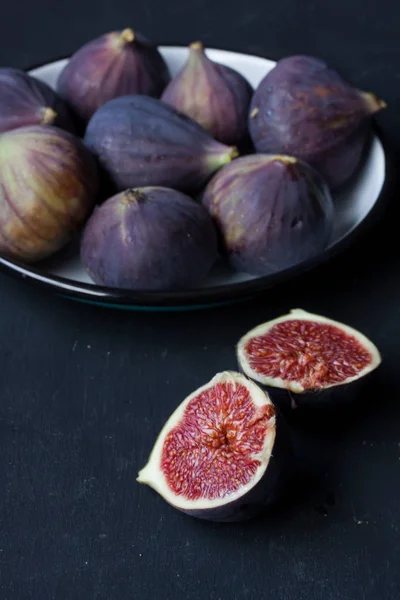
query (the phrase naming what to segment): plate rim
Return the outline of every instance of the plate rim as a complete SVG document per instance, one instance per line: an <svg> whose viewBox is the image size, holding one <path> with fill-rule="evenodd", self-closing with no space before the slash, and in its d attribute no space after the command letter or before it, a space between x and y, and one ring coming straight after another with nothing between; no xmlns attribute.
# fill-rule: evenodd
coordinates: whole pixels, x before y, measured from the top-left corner
<svg viewBox="0 0 400 600"><path fill-rule="evenodd" d="M4 273L51 290L69 298L91 303L123 308L161 309L166 308L172 309L197 308L229 303L260 295L268 289L284 281L288 281L330 260L356 240L363 236L373 225L384 209L393 177L390 155L387 142L379 124L375 120L372 124L372 131L381 143L384 154L384 178L381 190L370 210L352 231L316 256L279 272L245 281L179 291L137 291L97 285L93 283L77 282L61 276L44 274L33 265L29 265L16 260L0 256L0 271ZM216 48L206 48L212 50L275 62L275 60L256 55ZM34 65L23 70L27 72L70 58L65 55L45 63ZM187 46L159 44L158 48L183 49Z"/></svg>

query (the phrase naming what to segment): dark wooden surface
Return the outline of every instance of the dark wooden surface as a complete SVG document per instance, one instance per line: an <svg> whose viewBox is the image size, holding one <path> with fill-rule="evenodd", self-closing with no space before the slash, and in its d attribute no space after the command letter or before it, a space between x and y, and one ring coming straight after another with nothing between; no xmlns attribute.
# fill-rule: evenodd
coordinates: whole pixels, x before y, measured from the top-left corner
<svg viewBox="0 0 400 600"><path fill-rule="evenodd" d="M230 600L268 598L279 600L394 600L400 597L400 424L399 387L400 288L397 214L398 190L394 184L386 213L370 234L347 253L301 279L270 291L261 299L233 307L198 313L158 314L116 312L73 303L0 275L0 600L72 600L185 599ZM134 482L138 469L144 465L157 433L172 410L190 392L220 370L235 367L234 343L247 328L294 308L299 307L345 321L366 332L382 350L384 362L359 403L337 417L298 426L294 437L308 470L285 504L271 514L247 524L219 525L197 521L176 512L149 489ZM307 52L324 57L361 87L373 90L388 101L389 108L380 120L395 160L400 143L400 17L397 5L391 0L340 0L336 2L283 0L279 2L190 0L127 2L38 0L3 4L0 25L0 64L25 67L65 55L90 38L113 28L133 26L158 42L185 44L200 38L208 45L259 54L276 59L289 53Z"/></svg>

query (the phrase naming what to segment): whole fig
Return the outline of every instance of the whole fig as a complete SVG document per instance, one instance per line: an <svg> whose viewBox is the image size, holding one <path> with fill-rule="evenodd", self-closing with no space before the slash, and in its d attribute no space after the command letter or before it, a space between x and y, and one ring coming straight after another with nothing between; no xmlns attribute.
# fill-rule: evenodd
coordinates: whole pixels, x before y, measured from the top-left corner
<svg viewBox="0 0 400 600"><path fill-rule="evenodd" d="M71 114L64 100L45 83L21 70L13 68L0 68L0 133L28 125L54 125L75 134L75 127Z"/></svg>
<svg viewBox="0 0 400 600"><path fill-rule="evenodd" d="M267 153L282 153L296 156L304 160L319 171L332 189L342 186L350 179L360 165L369 135L371 116L387 105L372 94L363 92L347 83L337 72L329 68L325 62L309 56L291 56L280 60L277 64L262 80L255 92L251 104L249 123L250 134L257 151Z"/></svg>
<svg viewBox="0 0 400 600"><path fill-rule="evenodd" d="M166 87L161 97L162 100L193 119L209 131L214 138L226 144L240 144L248 133L247 124L247 118L253 89L247 80L239 73L231 68L213 61L207 57L201 42L194 42L189 47L189 57L183 68Z"/></svg>
<svg viewBox="0 0 400 600"><path fill-rule="evenodd" d="M60 75L57 84L57 90L70 104L78 115L84 122L88 121L97 108L116 97L133 94L142 94L159 97L170 78L169 70L163 58L156 47L141 34L130 29L126 29L122 31L114 31L101 36L89 42L82 47L73 55Z"/></svg>
<svg viewBox="0 0 400 600"><path fill-rule="evenodd" d="M136 95L115 99L98 109L88 124L85 136L85 142L98 159L111 181L119 190L150 185L170 187L184 191L194 191L203 186L213 173L237 155L237 148L226 146L216 141L200 126L194 121L158 100L147 96Z"/></svg>
<svg viewBox="0 0 400 600"><path fill-rule="evenodd" d="M203 201L216 223L222 235L223 244L230 263L236 270L256 275L268 275L291 267L316 255L326 247L330 237L333 220L333 205L328 188L317 173L306 164L293 157L288 156L258 154L237 159L214 176L205 190Z"/></svg>
<svg viewBox="0 0 400 600"><path fill-rule="evenodd" d="M203 206L182 193L164 187L144 187L135 189L129 189L110 198L93 212L85 227L81 243L81 260L93 280L99 284L119 288L154 291L180 289L190 287L202 279L208 272L217 258L217 236L212 220Z"/></svg>
<svg viewBox="0 0 400 600"><path fill-rule="evenodd" d="M95 203L98 184L96 163L91 155L79 139L68 133L55 127L39 126L28 126L0 134L0 253L8 257L29 262L34 262L51 255L67 243L83 224Z"/></svg>

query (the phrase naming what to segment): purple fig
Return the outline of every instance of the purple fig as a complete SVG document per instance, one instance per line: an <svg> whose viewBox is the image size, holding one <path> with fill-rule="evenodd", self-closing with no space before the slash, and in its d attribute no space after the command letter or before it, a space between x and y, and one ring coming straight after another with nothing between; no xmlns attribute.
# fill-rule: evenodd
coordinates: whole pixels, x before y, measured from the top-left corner
<svg viewBox="0 0 400 600"><path fill-rule="evenodd" d="M142 94L159 97L170 78L169 70L157 47L150 42L141 34L130 29L126 29L122 31L114 31L101 36L89 42L82 47L73 55L60 75L57 84L57 90L70 104L83 121L87 122L97 109L111 99L125 95Z"/></svg>
<svg viewBox="0 0 400 600"><path fill-rule="evenodd" d="M92 279L99 284L119 288L154 291L180 289L190 287L202 279L208 272L217 258L217 239L215 227L205 208L184 194L171 189L160 187L146 187L134 189L129 189L110 198L93 212L85 227L81 244L81 260Z"/></svg>
<svg viewBox="0 0 400 600"><path fill-rule="evenodd" d="M34 262L49 256L66 244L84 223L95 203L98 184L97 171L95 160L79 139L68 133L55 127L39 126L28 126L0 134L0 253L11 258L28 262Z"/></svg>
<svg viewBox="0 0 400 600"><path fill-rule="evenodd" d="M212 178L205 191L203 201L221 232L225 251L231 264L236 270L256 275L268 275L291 267L316 255L326 247L330 237L333 221L333 205L328 188L317 173L306 164L293 157L287 156L259 154L240 158L224 168Z"/></svg>
<svg viewBox="0 0 400 600"><path fill-rule="evenodd" d="M29 75L22 70L11 68L0 68L0 133L28 125L53 125L74 133L75 127L69 110L64 100L45 83Z"/></svg>
<svg viewBox="0 0 400 600"><path fill-rule="evenodd" d="M316 168L323 176L331 188L337 188L345 184L357 170L361 162L370 131L371 115L385 107L385 103L372 94L363 92L347 83L337 72L329 68L323 61L307 56L292 56L283 59L264 77L255 92L251 104L249 120L250 135L258 152L281 153L297 156Z"/></svg>
<svg viewBox="0 0 400 600"><path fill-rule="evenodd" d="M193 119L209 131L214 138L226 144L240 144L247 135L247 117L253 90L248 81L234 69L212 61L206 54L202 42L194 42L189 47L189 57L183 68L166 87L160 99Z"/></svg>
<svg viewBox="0 0 400 600"><path fill-rule="evenodd" d="M216 141L196 122L156 99L138 95L114 99L96 111L88 125L85 136L85 142L97 158L114 185L121 191L127 188L152 185L169 187L186 191L195 191L207 182L213 172L237 156L236 147L229 147Z"/></svg>

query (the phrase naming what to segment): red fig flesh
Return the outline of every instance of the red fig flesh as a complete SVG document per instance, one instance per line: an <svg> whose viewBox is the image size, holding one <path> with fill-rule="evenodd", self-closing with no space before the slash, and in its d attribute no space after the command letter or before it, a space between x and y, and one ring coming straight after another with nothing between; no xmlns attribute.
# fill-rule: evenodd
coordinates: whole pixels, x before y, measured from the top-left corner
<svg viewBox="0 0 400 600"><path fill-rule="evenodd" d="M28 125L54 125L75 134L75 127L69 110L65 102L45 83L20 70L12 68L0 68L0 133Z"/></svg>
<svg viewBox="0 0 400 600"><path fill-rule="evenodd" d="M249 118L250 135L258 152L290 154L302 159L318 170L332 188L338 188L347 182L357 170L361 161L370 129L371 116L386 106L384 102L378 99L372 94L363 92L351 86L335 71L329 68L323 61L307 56L292 56L280 60L261 82L253 95Z"/></svg>
<svg viewBox="0 0 400 600"><path fill-rule="evenodd" d="M57 84L57 91L70 103L77 115L86 123L95 111L109 100L121 96L135 94L142 94L159 97L170 78L168 68L158 49L141 34L130 29L126 29L122 31L114 31L101 36L86 44L73 55L60 75Z"/></svg>
<svg viewBox="0 0 400 600"><path fill-rule="evenodd" d="M233 521L252 517L276 499L282 472L283 446L278 444L277 418L275 409L269 397L257 386L242 375L234 372L224 372L216 375L212 380L185 399L168 420L157 439L147 464L139 473L137 480L150 486L174 507L192 516L210 520Z"/></svg>
<svg viewBox="0 0 400 600"><path fill-rule="evenodd" d="M374 344L360 332L344 324L297 308L288 314L258 326L244 335L237 345L238 360L241 368L246 375L263 385L285 389L295 393L325 389L346 384L359 379L377 368L381 361L380 353Z"/></svg>
<svg viewBox="0 0 400 600"><path fill-rule="evenodd" d="M30 126L16 129L0 135L0 252L8 257L33 262L51 255L67 243L83 224L95 203L98 184L96 163L90 153L80 140L70 134L55 127L39 126Z"/></svg>
<svg viewBox="0 0 400 600"><path fill-rule="evenodd" d="M189 58L183 68L167 86L160 99L193 119L209 131L214 138L226 144L240 144L247 134L247 116L253 90L249 83L241 74L229 67L212 61L205 53L203 45L197 41L189 46Z"/></svg>

